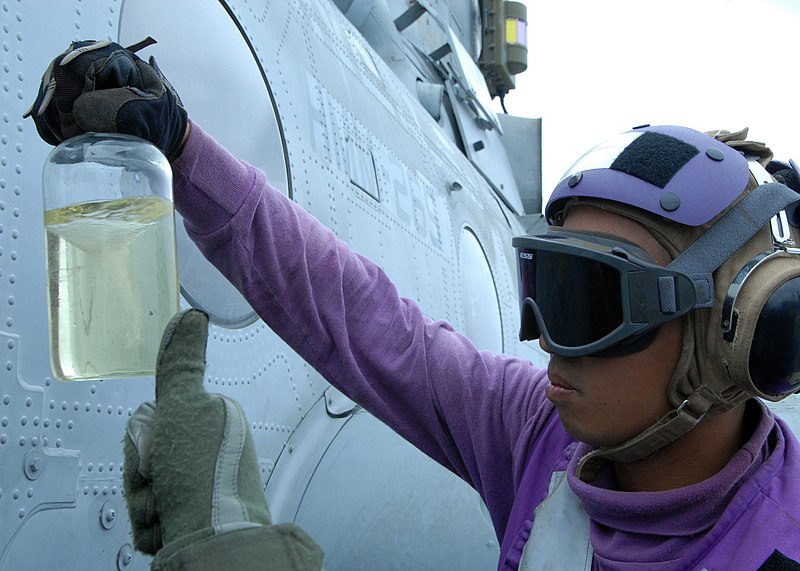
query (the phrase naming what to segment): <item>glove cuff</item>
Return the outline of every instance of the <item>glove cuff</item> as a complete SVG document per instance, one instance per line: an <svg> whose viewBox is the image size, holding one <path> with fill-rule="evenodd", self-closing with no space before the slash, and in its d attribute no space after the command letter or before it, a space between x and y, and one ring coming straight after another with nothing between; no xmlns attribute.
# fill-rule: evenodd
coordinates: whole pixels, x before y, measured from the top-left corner
<svg viewBox="0 0 800 571"><path fill-rule="evenodd" d="M318 571L322 568L323 554L319 546L300 528L292 524L282 524L267 526L258 525L215 535L211 527L182 537L165 546L155 555L150 571L182 571L188 569L195 571L215 571L228 568L244 571L271 569L293 571Z"/></svg>

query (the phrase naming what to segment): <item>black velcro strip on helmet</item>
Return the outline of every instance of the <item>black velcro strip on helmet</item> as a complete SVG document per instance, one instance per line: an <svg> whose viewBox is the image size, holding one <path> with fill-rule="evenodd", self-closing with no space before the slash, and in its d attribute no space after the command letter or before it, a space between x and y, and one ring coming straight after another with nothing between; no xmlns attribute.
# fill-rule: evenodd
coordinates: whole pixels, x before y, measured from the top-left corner
<svg viewBox="0 0 800 571"><path fill-rule="evenodd" d="M700 152L695 146L668 135L647 131L637 138L623 150L611 165L611 169L623 172L663 189L678 171L696 155Z"/></svg>

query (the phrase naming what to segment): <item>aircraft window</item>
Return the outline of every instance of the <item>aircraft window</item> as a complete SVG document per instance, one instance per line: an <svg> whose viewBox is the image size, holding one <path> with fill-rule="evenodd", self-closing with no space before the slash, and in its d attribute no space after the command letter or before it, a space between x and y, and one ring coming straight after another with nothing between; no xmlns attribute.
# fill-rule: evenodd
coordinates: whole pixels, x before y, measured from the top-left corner
<svg viewBox="0 0 800 571"><path fill-rule="evenodd" d="M470 228L464 228L461 234L459 253L465 327L465 333L478 349L501 353L503 349L502 325L496 288L490 267L479 240Z"/></svg>
<svg viewBox="0 0 800 571"><path fill-rule="evenodd" d="M158 43L140 52L143 59L154 55L159 65L179 93L191 117L233 154L267 172L272 185L289 195L289 180L279 119L262 69L246 37L222 3L217 0L175 0L168 2L157 0L139 0L123 4L120 22L120 44L129 45L151 35ZM228 281L206 260L191 241L178 219L178 263L182 294L189 303L207 312L216 324L228 327L242 327L255 321L257 316L250 306Z"/></svg>

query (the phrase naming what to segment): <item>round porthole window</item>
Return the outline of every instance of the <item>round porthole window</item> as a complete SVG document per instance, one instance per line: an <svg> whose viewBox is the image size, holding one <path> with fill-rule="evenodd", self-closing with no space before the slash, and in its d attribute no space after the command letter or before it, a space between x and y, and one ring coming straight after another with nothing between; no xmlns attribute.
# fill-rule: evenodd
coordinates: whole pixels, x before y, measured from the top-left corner
<svg viewBox="0 0 800 571"><path fill-rule="evenodd" d="M269 174L271 184L288 194L288 172L279 120L263 71L239 25L218 0L173 0L169 3L158 0L138 0L124 3L120 21L120 44L129 46L151 35L158 42L138 53L142 57L155 56L159 66L178 92L191 117L235 156L252 164ZM237 328L252 324L258 317L238 291L203 256L185 232L181 218L177 217L178 268L182 295L191 305L207 312L213 322L224 327Z"/></svg>
<svg viewBox="0 0 800 571"><path fill-rule="evenodd" d="M459 249L460 272L465 329L464 334L481 350L489 350L495 353L503 353L502 324L496 287L488 261L478 238L470 228L463 228Z"/></svg>

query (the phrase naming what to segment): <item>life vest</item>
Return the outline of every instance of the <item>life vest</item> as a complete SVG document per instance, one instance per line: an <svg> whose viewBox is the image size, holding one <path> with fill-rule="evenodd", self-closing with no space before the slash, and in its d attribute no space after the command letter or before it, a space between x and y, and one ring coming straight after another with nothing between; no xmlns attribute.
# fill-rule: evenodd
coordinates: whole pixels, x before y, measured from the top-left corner
<svg viewBox="0 0 800 571"><path fill-rule="evenodd" d="M565 471L557 471L552 474L547 497L535 510L534 524L529 538L524 547L518 571L538 571L550 569L566 569L578 571L590 571L592 567L593 551L590 541L588 516L568 484Z"/></svg>

